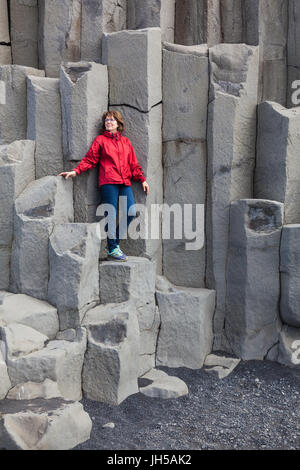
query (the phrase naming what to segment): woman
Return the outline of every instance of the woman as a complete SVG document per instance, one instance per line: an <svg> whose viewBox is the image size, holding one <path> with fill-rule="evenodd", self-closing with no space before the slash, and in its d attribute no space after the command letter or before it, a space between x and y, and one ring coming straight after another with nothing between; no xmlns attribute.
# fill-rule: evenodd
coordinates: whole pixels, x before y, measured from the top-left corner
<svg viewBox="0 0 300 470"><path fill-rule="evenodd" d="M86 155L73 171L60 173L59 176L63 176L67 179L79 175L83 172L95 167L99 161L99 183L101 194L102 203L111 204L114 208L114 219L111 227L108 227L107 248L108 258L119 261L125 261L129 258L121 251L120 246L119 224L115 232L117 209L119 196L127 196L127 228L135 214L135 203L130 180L132 178L141 182L144 191L149 195L149 186L139 164L135 153L131 143L128 138L122 135L124 128L124 124L122 116L118 111L106 111L102 117L102 127L103 133L95 138L91 146Z"/></svg>

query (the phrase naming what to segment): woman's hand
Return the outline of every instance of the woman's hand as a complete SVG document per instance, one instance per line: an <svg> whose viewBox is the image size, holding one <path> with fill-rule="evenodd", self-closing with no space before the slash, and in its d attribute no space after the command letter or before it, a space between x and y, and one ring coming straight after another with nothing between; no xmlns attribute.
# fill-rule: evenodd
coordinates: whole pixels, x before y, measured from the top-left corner
<svg viewBox="0 0 300 470"><path fill-rule="evenodd" d="M143 190L146 191L147 196L149 193L149 186L147 182L145 180L142 184Z"/></svg>
<svg viewBox="0 0 300 470"><path fill-rule="evenodd" d="M62 176L66 178L64 179L67 179L71 177L72 178L76 176L78 174L74 171L69 171L71 172L63 172L58 175L58 176Z"/></svg>

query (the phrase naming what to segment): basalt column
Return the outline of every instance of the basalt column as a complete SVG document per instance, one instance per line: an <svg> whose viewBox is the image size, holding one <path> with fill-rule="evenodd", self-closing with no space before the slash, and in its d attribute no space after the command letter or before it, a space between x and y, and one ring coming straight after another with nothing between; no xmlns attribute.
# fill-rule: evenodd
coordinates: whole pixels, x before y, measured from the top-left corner
<svg viewBox="0 0 300 470"><path fill-rule="evenodd" d="M125 134L131 141L136 152L137 158L143 170L150 188L150 192L148 196L144 193L140 182L132 182L136 203L141 205L138 209L137 218L132 221L130 227L138 238L136 239L128 238L123 240L122 245L128 255L144 256L150 259L157 259L158 270L161 270L161 251L160 228L158 223L156 233L151 237L151 225L156 223L155 216L151 217L151 204L161 204L163 199L163 187L161 136L162 113L161 70L161 33L159 28L149 28L144 30L132 31L123 31L105 35L103 41L103 62L108 65L109 83L109 103L110 109L118 110L123 114L126 126Z"/></svg>
<svg viewBox="0 0 300 470"><path fill-rule="evenodd" d="M163 273L172 283L183 286L198 287L204 287L205 263L204 222L204 209L206 194L206 136L208 93L208 49L197 52L197 47L170 45L166 44L163 53L163 155L164 177L164 201L166 208L163 214L163 223L170 225L172 208L174 208L174 218L178 218L174 223L174 229L171 230L169 239L163 235ZM194 238L192 244L187 225L188 221L192 224L189 230L194 230ZM175 232L175 223L177 228L181 228L181 239ZM191 209L191 214L187 217L187 211Z"/></svg>
<svg viewBox="0 0 300 470"><path fill-rule="evenodd" d="M208 187L206 217L206 244L207 252L206 287L217 290L216 309L214 319L215 349L223 349L227 346L222 343L222 333L225 315L226 278L226 263L228 254L229 210L231 201L243 198L253 197L253 174L255 159L256 127L256 110L257 104L259 52L258 48L241 44L234 45L220 44L211 48L209 52L211 72L211 83L208 113Z"/></svg>

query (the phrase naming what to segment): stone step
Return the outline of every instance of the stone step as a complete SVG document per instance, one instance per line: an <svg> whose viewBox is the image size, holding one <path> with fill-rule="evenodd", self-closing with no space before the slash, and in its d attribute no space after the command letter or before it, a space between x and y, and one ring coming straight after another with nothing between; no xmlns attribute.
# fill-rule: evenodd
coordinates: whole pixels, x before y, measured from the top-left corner
<svg viewBox="0 0 300 470"><path fill-rule="evenodd" d="M0 449L11 450L68 450L89 439L92 426L92 422L89 416L84 410L82 404L78 402L67 401L57 398L52 399L39 399L27 401L3 400L0 401Z"/></svg>

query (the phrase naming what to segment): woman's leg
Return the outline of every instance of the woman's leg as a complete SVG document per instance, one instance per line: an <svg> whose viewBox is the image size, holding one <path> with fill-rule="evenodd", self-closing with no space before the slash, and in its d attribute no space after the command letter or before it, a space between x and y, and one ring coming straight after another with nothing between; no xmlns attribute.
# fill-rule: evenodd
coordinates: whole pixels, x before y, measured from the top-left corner
<svg viewBox="0 0 300 470"><path fill-rule="evenodd" d="M106 184L100 186L101 196L101 203L106 204L110 204L112 207L109 212L105 211L105 216L109 215L108 216L108 222L105 226L105 230L107 233L107 246L109 251L111 251L119 245L119 241L116 238L116 219L120 185L116 184Z"/></svg>
<svg viewBox="0 0 300 470"><path fill-rule="evenodd" d="M135 202L131 186L120 185L120 191L118 195L123 196L120 201L122 205L122 214L120 219L119 224L116 230L116 240L119 244L124 235L125 234L130 223L136 215L136 211Z"/></svg>

